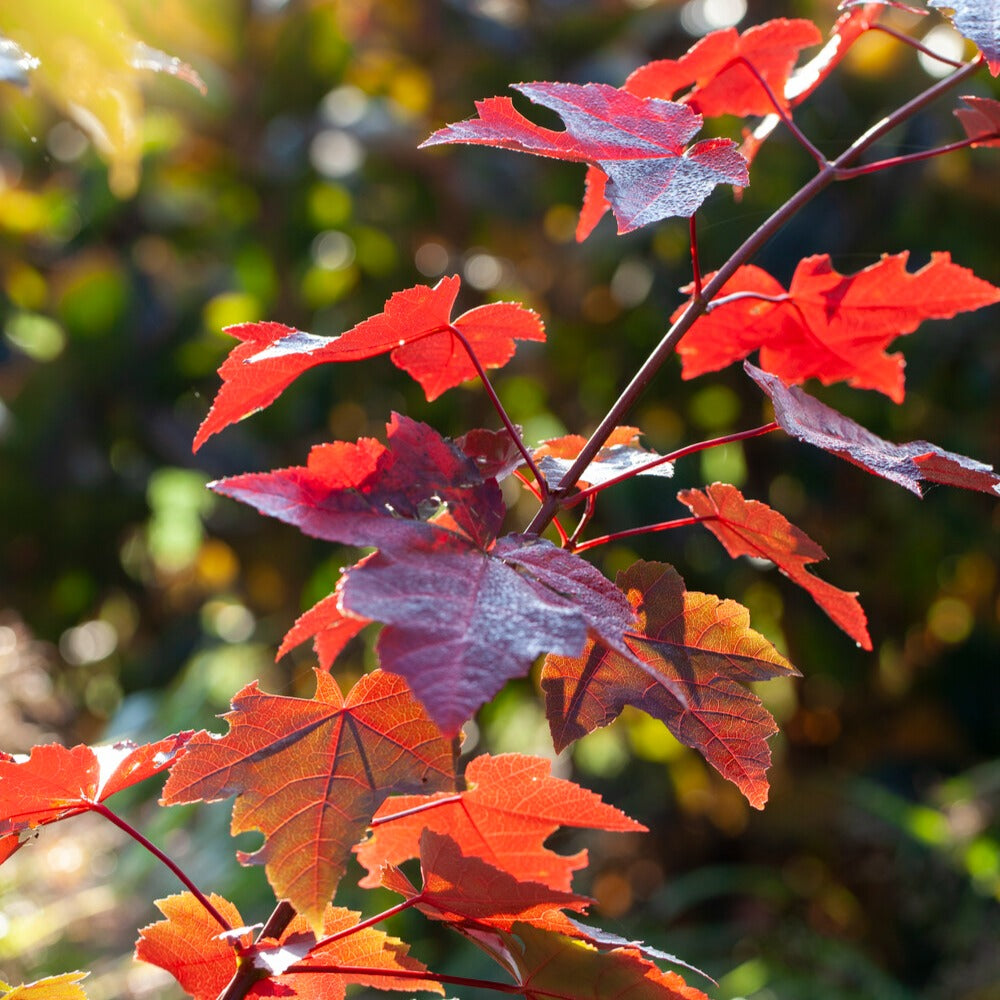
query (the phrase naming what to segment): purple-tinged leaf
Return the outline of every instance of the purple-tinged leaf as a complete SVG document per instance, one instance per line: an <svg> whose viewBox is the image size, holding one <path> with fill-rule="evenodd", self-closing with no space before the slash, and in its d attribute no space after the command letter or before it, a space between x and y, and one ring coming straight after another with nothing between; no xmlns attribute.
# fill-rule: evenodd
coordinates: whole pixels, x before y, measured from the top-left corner
<svg viewBox="0 0 1000 1000"><path fill-rule="evenodd" d="M1000 75L1000 4L995 0L927 0L930 6L943 12L949 17L957 31L977 45L987 61L992 76Z"/></svg>
<svg viewBox="0 0 1000 1000"><path fill-rule="evenodd" d="M637 96L609 85L538 82L512 85L529 99L558 113L566 125L565 131L550 130L533 123L518 112L509 98L499 96L476 103L479 117L448 126L434 133L422 146L452 143L488 145L598 166L608 178L604 193L613 207L620 234L668 217L690 217L718 183L745 187L749 180L745 162L730 139L706 139L686 149L685 145L701 127L702 117L683 104Z"/></svg>
<svg viewBox="0 0 1000 1000"><path fill-rule="evenodd" d="M745 361L744 366L747 373L773 401L776 420L786 432L797 439L821 448L853 463L873 474L894 482L919 496L923 495L921 481L952 485L995 495L1000 494L1000 478L989 466L969 458L946 451L926 441L919 441L897 444L884 440L844 415L820 402L797 387L788 387L778 378Z"/></svg>

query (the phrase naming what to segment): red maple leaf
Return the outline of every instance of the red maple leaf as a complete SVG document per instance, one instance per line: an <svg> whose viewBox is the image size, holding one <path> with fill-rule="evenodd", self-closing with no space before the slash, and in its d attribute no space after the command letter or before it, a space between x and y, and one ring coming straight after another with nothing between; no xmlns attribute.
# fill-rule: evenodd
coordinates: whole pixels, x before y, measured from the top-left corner
<svg viewBox="0 0 1000 1000"><path fill-rule="evenodd" d="M715 482L703 492L693 489L679 492L678 498L697 516L703 519L701 523L719 539L731 557L746 556L771 560L781 572L808 592L829 617L864 649L872 650L866 617L855 594L841 590L811 574L808 570L809 564L825 559L826 555L822 548L806 534L792 525L778 512L758 501L746 500L733 485Z"/></svg>
<svg viewBox="0 0 1000 1000"><path fill-rule="evenodd" d="M346 544L387 548L407 544L415 538L432 539L456 535L448 528L455 526L476 545L492 543L501 525L505 511L501 492L495 480L482 478L473 460L427 425L395 413L387 427L387 445L366 437L356 443L336 442L316 446L310 452L307 466L235 476L210 484L216 492L248 504L267 515L296 526L307 535ZM433 523L443 512L449 515L446 528Z"/></svg>
<svg viewBox="0 0 1000 1000"><path fill-rule="evenodd" d="M213 1000L225 989L240 965L250 964L264 976L244 994L250 997L298 996L310 1000L343 1000L349 983L403 991L421 990L443 993L442 987L431 978L393 977L393 972L426 972L424 965L408 955L406 944L370 927L351 932L358 923L359 913L328 905L323 914L320 937L344 936L315 948L318 939L302 916L295 916L278 939L263 939L254 944L250 930L220 936L217 923L189 892L155 901L165 919L142 928L136 946L136 958L167 970L195 1000ZM234 928L245 926L236 906L213 893L210 901ZM303 970L315 966L344 968L343 973L310 973ZM354 967L366 970L361 973L347 971ZM294 965L300 972L284 971Z"/></svg>
<svg viewBox="0 0 1000 1000"><path fill-rule="evenodd" d="M930 262L913 274L906 271L908 251L885 256L877 263L853 275L840 275L832 266L828 255L811 256L799 262L787 292L777 281L755 266L743 266L722 288L710 313L697 319L678 347L685 379L722 368L760 348L760 366L792 385L814 377L826 384L845 381L851 386L878 390L899 404L904 398L903 355L885 353L886 346L898 336L914 331L924 319L947 318L1000 301L1000 290L952 261L948 252L933 253ZM672 318L679 318L686 305L677 310ZM738 294L739 298L726 302L726 297Z"/></svg>
<svg viewBox="0 0 1000 1000"><path fill-rule="evenodd" d="M608 179L605 193L617 218L620 234L668 217L692 215L718 183L745 186L748 182L745 162L729 139L704 140L684 148L703 123L701 117L685 105L640 97L609 85L536 82L512 85L529 99L558 113L567 128L561 132L540 127L519 113L509 98L495 97L475 103L480 117L447 126L433 134L422 146L450 143L484 144L587 164L600 169Z"/></svg>
<svg viewBox="0 0 1000 1000"><path fill-rule="evenodd" d="M962 100L967 107L956 109L954 113L959 119L969 138L982 139L982 141L974 142L973 146L995 147L1000 146L1000 101L992 99L973 96L962 96Z"/></svg>
<svg viewBox="0 0 1000 1000"><path fill-rule="evenodd" d="M425 828L451 836L460 844L464 855L479 858L526 881L537 882L562 891L570 890L573 872L586 865L586 850L567 858L544 847L544 841L562 826L621 831L641 831L647 829L604 801L595 793L569 781L552 776L549 760L519 754L483 755L471 760L465 773L466 790L460 793L394 797L384 802L373 818L371 836L353 849L368 874L359 884L370 888L380 884L380 868L386 864L398 865L419 855L420 836Z"/></svg>
<svg viewBox="0 0 1000 1000"><path fill-rule="evenodd" d="M464 434L454 440L455 445L475 462L483 479L493 478L500 480L511 474L525 462L522 454L515 441L506 429L498 430L476 429Z"/></svg>
<svg viewBox="0 0 1000 1000"><path fill-rule="evenodd" d="M578 479L578 484L602 484L650 464L663 457L640 447L638 441L641 432L637 427L621 426L613 430L598 453ZM533 453L536 463L551 485L559 484L583 449L587 439L579 435L568 435L543 442ZM633 474L670 478L673 474L673 464L665 461L647 470Z"/></svg>
<svg viewBox="0 0 1000 1000"><path fill-rule="evenodd" d="M744 369L772 400L776 419L783 429L793 437L828 451L857 465L873 474L895 482L919 496L923 496L922 481L958 486L996 496L1000 494L1000 478L991 467L967 457L946 451L926 441L919 441L897 444L884 440L844 415L825 405L796 387L786 387L779 379L744 361Z"/></svg>
<svg viewBox="0 0 1000 1000"><path fill-rule="evenodd" d="M606 1000L610 997L631 1000L710 1000L703 992L686 984L680 974L661 970L633 945L606 947L577 933L571 936L516 921L509 931L491 929L463 930L464 934L509 972L527 1000Z"/></svg>
<svg viewBox="0 0 1000 1000"><path fill-rule="evenodd" d="M393 792L435 791L453 785L451 744L428 718L401 678L379 671L362 677L344 699L333 677L317 671L317 692L311 700L260 693L255 681L235 695L232 711L225 716L231 728L222 738L199 732L190 742L188 753L172 771L161 800L167 805L236 797L232 820L233 834L256 829L265 835L265 845L251 855L239 854L243 864L263 864L276 896L287 899L317 927L343 872L352 846L360 838L379 804Z"/></svg>
<svg viewBox="0 0 1000 1000"><path fill-rule="evenodd" d="M579 653L591 632L620 649L622 634L631 621L631 611L622 593L591 564L543 539L520 535L503 536L486 552L443 532L441 537L378 553L347 571L342 590L342 608L386 624L376 644L382 667L406 676L415 693L446 734L452 734L511 678L525 675L536 658L545 652Z"/></svg>
<svg viewBox="0 0 1000 1000"><path fill-rule="evenodd" d="M1000 75L1000 21L996 0L928 0L929 6L944 11L951 20L956 30L976 44L987 61L992 76Z"/></svg>
<svg viewBox="0 0 1000 1000"><path fill-rule="evenodd" d="M70 749L56 744L34 746L28 759L20 760L5 754L0 761L0 836L18 833L89 811L115 793L162 772L180 760L193 731L186 731L140 747L130 741L95 747L80 745ZM16 848L6 841L7 857Z"/></svg>
<svg viewBox="0 0 1000 1000"><path fill-rule="evenodd" d="M573 934L575 928L561 909L585 912L590 902L587 898L540 883L523 880L474 856L466 856L453 838L425 828L420 837L420 856L423 885L418 892L398 868L390 866L383 869L381 885L414 901L416 907L434 920L508 930L516 920L544 929Z"/></svg>
<svg viewBox="0 0 1000 1000"><path fill-rule="evenodd" d="M749 612L736 602L686 590L678 573L667 564L638 562L618 575L617 582L636 611L636 627L625 634L628 647L647 667L643 670L614 651L592 641L578 658L548 656L543 667L542 682L554 743L558 751L574 740L615 719L630 704L663 721L677 740L699 751L725 778L734 782L755 808L763 808L769 790L765 774L771 760L766 740L778 729L757 696L742 685L797 673L764 637L749 628ZM677 687L686 695L686 704L677 700Z"/></svg>
<svg viewBox="0 0 1000 1000"><path fill-rule="evenodd" d="M232 423L271 403L298 375L318 364L361 360L389 352L391 361L419 382L429 401L478 373L458 335L464 336L483 368L501 368L514 354L516 340L545 340L544 326L537 314L516 303L492 303L469 310L454 320L450 319L461 281L454 276L441 279L435 287L419 286L395 293L386 303L384 311L364 321L338 337L320 337L274 322L248 323L227 327L225 331L243 342L227 357L218 372L224 381L192 445L196 451L209 437Z"/></svg>
<svg viewBox="0 0 1000 1000"><path fill-rule="evenodd" d="M775 19L749 28L741 35L732 27L709 33L697 42L680 58L654 61L636 69L626 80L625 89L639 96L683 101L705 117L725 115L766 115L776 110L772 98L742 60L751 63L786 110L785 85L802 49L819 43L823 38L812 21L800 19Z"/></svg>

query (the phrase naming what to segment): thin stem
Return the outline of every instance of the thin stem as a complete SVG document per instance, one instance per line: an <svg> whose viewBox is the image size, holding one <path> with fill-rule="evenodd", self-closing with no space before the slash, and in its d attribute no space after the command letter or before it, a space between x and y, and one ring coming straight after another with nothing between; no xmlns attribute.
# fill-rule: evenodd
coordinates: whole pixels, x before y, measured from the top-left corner
<svg viewBox="0 0 1000 1000"><path fill-rule="evenodd" d="M219 925L225 931L233 930L231 926L202 892L173 860L141 833L102 803L91 803L89 809L96 812L121 829L167 867L175 875Z"/></svg>
<svg viewBox="0 0 1000 1000"><path fill-rule="evenodd" d="M706 305L705 313L709 314L718 307L746 299L751 299L778 304L787 301L789 297L787 293L771 295L750 291L741 291L722 296L713 300Z"/></svg>
<svg viewBox="0 0 1000 1000"><path fill-rule="evenodd" d="M574 505L584 498L591 499L593 495L611 486L659 466L701 451L727 444L753 438L773 431L779 428L779 424L773 421L765 425L689 445L630 470L601 484L583 489L566 501L566 506Z"/></svg>
<svg viewBox="0 0 1000 1000"><path fill-rule="evenodd" d="M634 536L673 529L716 519L715 515L708 516L692 516L624 530L592 539L578 545L575 550L578 553L615 541Z"/></svg>
<svg viewBox="0 0 1000 1000"><path fill-rule="evenodd" d="M767 94L778 115L797 141L809 154L821 169L825 168L829 161L825 156L805 135L795 123L783 104L766 80L753 63L744 56L739 56L732 62L742 64L750 71Z"/></svg>
<svg viewBox="0 0 1000 1000"><path fill-rule="evenodd" d="M527 528L527 533L539 534L554 517L562 501L604 444L615 427L619 425L695 321L704 313L707 304L741 266L746 262L803 207L837 179L837 173L882 136L979 69L984 60L980 57L930 87L865 132L834 161L822 169L779 208L740 245L704 287L702 299L692 299L685 310L669 329L628 384L586 443L568 472L563 476L558 490L551 490Z"/></svg>
<svg viewBox="0 0 1000 1000"><path fill-rule="evenodd" d="M446 329L461 342L478 374L486 392L504 425L538 483L543 499L548 495L548 484L541 474L515 425L507 413L492 384L470 343L458 327L449 323Z"/></svg>
<svg viewBox="0 0 1000 1000"><path fill-rule="evenodd" d="M423 893L421 892L353 926L346 928L316 942L309 951L311 955L324 946L351 935L389 918L415 905L423 900Z"/></svg>
<svg viewBox="0 0 1000 1000"><path fill-rule="evenodd" d="M425 812L438 807L462 801L462 794L451 795L382 817L375 817L369 822L369 826L373 828L407 817Z"/></svg>
<svg viewBox="0 0 1000 1000"><path fill-rule="evenodd" d="M910 36L886 25L880 23L871 25L871 30L878 30L891 36L899 41L940 62L956 68L963 66L965 62L958 60L954 60L936 52Z"/></svg>
<svg viewBox="0 0 1000 1000"><path fill-rule="evenodd" d="M452 985L482 988L513 995L524 995L526 990L530 988L532 995L551 997L557 1000L566 1000L567 994L522 985L501 983L489 980L413 970L377 968L331 965L296 964L287 969L285 973L332 973L348 976L383 977L419 980L431 980Z"/></svg>
<svg viewBox="0 0 1000 1000"><path fill-rule="evenodd" d="M575 549L579 537L591 519L595 509L595 495L592 494L586 497L586 504L584 512L581 516L576 528L568 541L568 546L571 550Z"/></svg>
<svg viewBox="0 0 1000 1000"><path fill-rule="evenodd" d="M838 172L838 180L851 179L900 165L929 159L980 143L988 142L1000 137L1000 130L994 132L967 138L939 147L910 154L906 154L877 161L857 167L847 168Z"/></svg>
<svg viewBox="0 0 1000 1000"><path fill-rule="evenodd" d="M280 900L257 937L257 941L269 938L277 939L296 915L296 911L290 902L286 900Z"/></svg>
<svg viewBox="0 0 1000 1000"><path fill-rule="evenodd" d="M689 219L690 250L692 265L694 292L694 297L699 300L702 296L702 278L699 260L699 256L696 223L696 214L693 212Z"/></svg>

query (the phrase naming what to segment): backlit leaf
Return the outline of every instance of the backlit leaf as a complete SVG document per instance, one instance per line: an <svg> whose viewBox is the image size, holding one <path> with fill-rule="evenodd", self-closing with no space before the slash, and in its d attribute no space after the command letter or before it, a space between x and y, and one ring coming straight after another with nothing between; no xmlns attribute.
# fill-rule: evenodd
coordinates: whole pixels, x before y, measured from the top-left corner
<svg viewBox="0 0 1000 1000"><path fill-rule="evenodd" d="M401 678L379 671L362 677L344 699L334 678L318 671L316 697L304 699L262 693L254 681L235 696L232 711L225 716L231 727L228 734L219 738L203 732L193 737L183 766L175 767L163 792L164 805L236 797L232 819L233 834L259 829L266 837L262 849L239 857L244 864L263 864L276 896L287 899L317 927L341 877L352 845L360 838L379 804L393 792L435 791L452 785L451 745L428 718Z"/></svg>
<svg viewBox="0 0 1000 1000"><path fill-rule="evenodd" d="M639 562L619 574L616 582L636 611L636 626L625 634L629 649L645 664L646 670L597 642L590 642L578 658L548 656L543 667L542 686L556 750L615 719L630 704L663 721L679 741L697 750L725 777L736 784L754 807L762 808L769 792L765 773L771 762L766 739L778 730L773 720L755 694L742 685L797 673L767 640L749 627L749 611L734 601L687 591L678 573L667 564ZM686 705L677 699L678 688L686 697Z"/></svg>
<svg viewBox="0 0 1000 1000"><path fill-rule="evenodd" d="M622 89L596 83L578 84L537 82L512 85L531 100L556 112L567 126L564 132L540 127L519 113L509 98L495 97L475 103L480 117L447 126L433 134L422 146L455 143L490 145L587 164L600 169L608 178L605 192L623 233L668 217L689 217L719 183L745 186L748 182L745 162L736 151L735 144L726 139L703 140L686 149L685 145L701 127L702 118L685 105L635 96Z"/></svg>
<svg viewBox="0 0 1000 1000"><path fill-rule="evenodd" d="M570 891L573 872L586 865L586 850L572 856L562 856L544 847L544 841L562 826L623 831L641 831L645 828L602 800L598 795L567 780L552 776L549 760L514 753L497 756L481 755L471 760L465 773L466 790L460 793L394 797L385 801L373 818L371 836L354 849L360 863L369 871L360 884L369 888L380 884L380 868L385 864L397 865L420 854L420 837L425 828L454 838L466 856L478 857L524 881L537 882L562 891Z"/></svg>
<svg viewBox="0 0 1000 1000"><path fill-rule="evenodd" d="M497 931L465 935L481 947L514 977L527 1000L607 1000L612 997L630 1000L709 1000L703 992L688 985L678 973L661 970L637 949L628 947L601 948L578 937L545 930L522 923L515 923L509 932Z"/></svg>
<svg viewBox="0 0 1000 1000"><path fill-rule="evenodd" d="M90 973L79 971L51 976L33 982L16 986L2 993L2 1000L87 1000L87 995L80 983Z"/></svg>
<svg viewBox="0 0 1000 1000"><path fill-rule="evenodd" d="M814 24L807 20L774 19L751 27L739 35L735 28L726 28L709 33L700 39L679 59L658 60L638 68L626 80L625 89L639 96L683 101L705 117L724 115L767 115L775 110L774 103L763 86L741 60L745 59L753 65L786 109L789 105L784 94L786 83L801 50L819 43L823 38Z"/></svg>
<svg viewBox="0 0 1000 1000"><path fill-rule="evenodd" d="M679 492L678 497L696 515L704 519L700 522L719 539L731 557L747 556L772 561L783 574L807 591L830 618L863 648L872 649L867 627L867 620L856 594L841 590L811 574L808 565L826 558L824 550L805 533L792 525L778 512L758 501L746 500L734 486L715 482L703 492L693 489Z"/></svg>
<svg viewBox="0 0 1000 1000"><path fill-rule="evenodd" d="M796 387L786 387L781 380L745 362L744 369L773 401L776 419L786 432L800 440L828 451L857 465L871 473L894 482L919 496L923 495L921 481L952 485L1000 496L1000 478L991 467L967 457L946 451L926 441L919 441L897 444L884 440L842 414L825 405Z"/></svg>
<svg viewBox="0 0 1000 1000"><path fill-rule="evenodd" d="M885 256L877 263L853 275L840 275L832 266L828 255L817 255L800 261L787 291L758 267L744 266L720 289L717 299L744 292L737 300L721 303L695 322L678 347L686 380L722 368L760 348L760 366L792 385L817 377L824 385L844 381L853 387L879 390L898 403L904 399L903 355L885 353L885 347L897 337L913 331L927 318L947 318L1000 301L1000 290L952 261L948 252L933 253L929 263L914 273L906 272L907 252ZM686 305L674 312L677 319Z"/></svg>
<svg viewBox="0 0 1000 1000"><path fill-rule="evenodd" d="M425 828L420 839L420 855L423 886L418 892L397 868L389 867L383 870L382 885L409 898L419 897L416 907L434 919L460 924L467 923L509 931L514 921L524 921L540 928L572 933L574 928L561 909L565 908L584 913L591 900L541 883L522 880L476 857L466 856L452 837Z"/></svg>
<svg viewBox="0 0 1000 1000"><path fill-rule="evenodd" d="M962 96L962 100L967 107L954 110L969 138L983 140L972 145L1000 147L1000 101L988 98L972 96Z"/></svg>
<svg viewBox="0 0 1000 1000"><path fill-rule="evenodd" d="M95 747L79 745L71 749L55 744L35 746L27 759L19 760L5 755L0 761L0 835L14 834L85 812L117 792L162 772L176 763L183 754L193 731L188 731L140 747L130 741ZM6 847L9 856L13 851L8 840Z"/></svg>
<svg viewBox="0 0 1000 1000"><path fill-rule="evenodd" d="M357 361L388 353L393 363L419 381L429 401L478 373L455 330L461 333L484 368L501 368L514 354L516 340L544 341L544 327L538 315L516 303L492 303L469 310L452 321L451 317L461 280L456 276L441 279L434 287L418 286L392 294L383 311L337 337L320 337L273 322L256 322L227 327L225 331L243 342L232 351L218 371L224 382L193 442L195 451L211 436L228 425L271 403L301 373L320 364Z"/></svg>

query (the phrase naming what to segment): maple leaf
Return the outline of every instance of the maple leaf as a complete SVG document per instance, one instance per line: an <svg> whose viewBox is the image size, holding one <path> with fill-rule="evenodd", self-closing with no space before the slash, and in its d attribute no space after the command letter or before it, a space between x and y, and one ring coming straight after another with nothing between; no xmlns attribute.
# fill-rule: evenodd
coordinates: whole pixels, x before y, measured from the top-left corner
<svg viewBox="0 0 1000 1000"><path fill-rule="evenodd" d="M352 933L360 914L328 905L323 914L321 933L324 938L347 931L344 937L316 948L317 938L302 915L295 916L278 939L264 939L253 944L249 928L222 936L215 921L189 892L155 901L165 919L141 928L136 947L136 958L167 970L195 1000L213 1000L223 991L238 969L238 956L266 976L249 988L247 997L296 996L312 1000L343 1000L348 984L369 985L384 989L444 992L433 979L392 978L392 971L425 972L425 966L408 956L406 944L368 927ZM369 974L285 972L289 966L334 965L344 967L357 966L371 970ZM244 923L235 905L213 893L212 903L238 930Z"/></svg>
<svg viewBox="0 0 1000 1000"><path fill-rule="evenodd" d="M342 591L342 608L386 624L376 644L382 667L404 675L436 723L450 736L511 678L526 674L535 659L544 652L578 653L591 631L617 647L632 615L627 603L616 587L589 563L543 539L522 535L503 536L486 552L456 537L414 541L408 546L374 554L363 564L347 569Z"/></svg>
<svg viewBox="0 0 1000 1000"><path fill-rule="evenodd" d="M608 482L634 470L643 469L633 474L669 478L673 476L673 463L664 461L647 469L642 468L664 457L654 452L639 447L636 441L620 442L622 435L613 433L578 479L578 483L596 485ZM540 470L552 485L561 485L562 478L568 473L582 449L585 439L575 435L571 435L549 442L537 449L534 456ZM639 434L636 428L618 428L617 432L632 431Z"/></svg>
<svg viewBox="0 0 1000 1000"><path fill-rule="evenodd" d="M719 300L740 293L738 300L721 303L696 321L678 345L685 380L722 368L760 348L760 366L792 385L814 377L826 385L845 380L850 386L878 390L899 404L904 398L903 355L887 355L884 348L898 336L914 331L924 319L947 318L1000 301L1000 290L952 261L948 252L932 253L930 263L912 274L906 271L908 252L883 256L879 262L853 275L840 275L832 266L828 255L811 256L799 262L787 292L777 281L755 266L744 266L719 290ZM686 305L677 310L671 319L679 318Z"/></svg>
<svg viewBox="0 0 1000 1000"><path fill-rule="evenodd" d="M686 590L680 576L670 565L640 561L618 575L616 582L635 609L637 626L624 636L631 652L645 664L646 670L597 642L589 642L580 658L546 657L541 678L554 744L559 751L574 740L613 721L630 704L663 721L679 741L699 751L719 773L736 784L754 807L763 808L769 790L765 774L771 760L766 740L778 730L757 696L741 685L798 673L764 638L749 627L749 611L736 602ZM677 700L678 687L686 697L686 704Z"/></svg>
<svg viewBox="0 0 1000 1000"><path fill-rule="evenodd" d="M83 987L78 983L90 974L81 970L69 973L51 976L32 982L12 987L0 982L0 992L2 992L2 1000L87 1000L87 995Z"/></svg>
<svg viewBox="0 0 1000 1000"><path fill-rule="evenodd" d="M929 6L944 12L952 22L956 30L978 47L987 61L990 72L994 77L1000 74L1000 12L996 0L928 0Z"/></svg>
<svg viewBox="0 0 1000 1000"><path fill-rule="evenodd" d="M525 881L476 857L466 856L452 837L425 828L420 837L420 857L423 886L418 892L398 868L390 866L383 869L381 885L414 901L416 907L433 919L459 924L467 924L509 930L515 921L523 921L544 929L573 933L574 926L560 909L566 908L585 913L590 899L537 882Z"/></svg>
<svg viewBox="0 0 1000 1000"><path fill-rule="evenodd" d="M56 744L34 746L28 759L19 760L5 755L0 761L0 836L15 834L86 812L115 793L162 772L180 760L194 731L187 731L141 747L127 740L111 745L94 747L79 745L70 749ZM17 848L6 840L7 857Z"/></svg>
<svg viewBox="0 0 1000 1000"><path fill-rule="evenodd" d="M262 513L296 526L307 535L351 545L388 547L406 544L416 538L437 539L454 533L430 522L445 510L454 526L475 543L484 545L495 539L506 511L496 480L482 478L473 460L427 425L395 413L387 427L387 445L370 438L319 445L310 450L307 466L235 476L209 484L214 491L249 504Z"/></svg>
<svg viewBox="0 0 1000 1000"><path fill-rule="evenodd" d="M511 474L525 462L522 454L515 441L507 430L474 429L454 439L454 443L460 450L474 461L483 479L493 478L500 480Z"/></svg>
<svg viewBox="0 0 1000 1000"><path fill-rule="evenodd" d="M982 142L974 142L973 146L996 147L1000 146L1000 101L974 96L962 96L962 101L966 104L966 108L955 109L954 113L959 119L969 138L976 139L983 138Z"/></svg>
<svg viewBox="0 0 1000 1000"><path fill-rule="evenodd" d="M746 164L729 139L703 140L685 150L685 145L701 127L702 118L686 105L636 96L611 85L536 82L511 85L531 100L558 113L567 128L561 132L540 127L519 113L509 98L495 97L475 103L479 117L450 125L434 133L421 146L454 143L490 145L587 164L607 175L605 194L617 218L619 234L668 217L689 217L720 182L742 186L748 183Z"/></svg>
<svg viewBox="0 0 1000 1000"><path fill-rule="evenodd" d="M785 86L801 50L819 43L822 38L816 26L809 20L781 18L754 25L741 34L731 27L711 32L699 40L680 58L654 61L636 69L626 80L625 89L639 96L675 100L682 90L690 89L683 97L684 102L705 117L728 115L744 116L769 114L775 110L772 98L742 60L752 64L787 111L788 101L784 97Z"/></svg>
<svg viewBox="0 0 1000 1000"><path fill-rule="evenodd" d="M570 890L573 872L586 865L586 850L567 858L544 847L544 841L562 826L620 831L642 831L647 829L604 801L596 793L551 775L551 762L542 758L518 754L483 755L471 760L465 773L466 789L460 793L394 797L385 801L373 818L371 836L353 849L368 874L359 884L370 888L380 885L380 868L386 864L397 865L420 854L420 837L424 829L450 835L460 844L464 855L481 859L525 881L537 882L562 891Z"/></svg>
<svg viewBox="0 0 1000 1000"><path fill-rule="evenodd" d="M188 753L173 770L160 800L167 805L236 797L232 819L232 834L258 829L266 836L264 846L251 855L239 854L243 864L263 864L276 896L288 899L316 928L342 874L352 845L360 838L377 807L392 792L434 791L453 785L451 744L431 722L402 679L379 670L361 678L345 699L332 676L318 671L315 698L305 699L265 694L253 682L235 695L232 711L225 716L231 728L222 738L200 732L189 742Z"/></svg>
<svg viewBox="0 0 1000 1000"><path fill-rule="evenodd" d="M923 495L921 480L960 487L1000 496L1000 478L991 467L967 457L946 451L926 441L919 441L897 444L882 439L854 421L795 387L788 388L777 378L744 361L745 370L770 398L774 406L776 420L787 433L800 440L821 448L853 463L873 474L897 483L919 496Z"/></svg>
<svg viewBox="0 0 1000 1000"><path fill-rule="evenodd" d="M610 997L631 1000L710 1000L703 992L686 984L680 974L661 970L635 947L621 946L606 948L578 936L550 931L516 921L509 932L494 931L462 932L510 973L520 987L522 995L529 1000L606 1000Z"/></svg>
<svg viewBox="0 0 1000 1000"><path fill-rule="evenodd" d="M242 341L229 355L218 371L224 382L194 439L193 450L197 450L208 438L230 424L271 403L301 373L319 364L358 361L389 352L391 361L419 382L429 401L478 374L457 333L464 337L484 368L501 368L514 354L516 340L544 341L544 325L536 313L516 303L502 302L477 307L452 320L451 316L460 286L459 276L444 277L432 288L420 285L391 295L382 312L362 322L338 337L320 337L274 322L255 322L226 327L226 332Z"/></svg>
<svg viewBox="0 0 1000 1000"><path fill-rule="evenodd" d="M310 638L314 640L314 647L321 668L328 671L336 658L349 641L370 623L370 619L345 613L340 606L342 577L334 592L303 613L286 634L274 658L280 659L298 645Z"/></svg>
<svg viewBox="0 0 1000 1000"><path fill-rule="evenodd" d="M248 929L235 936L220 934L220 927L213 917L191 893L187 892L154 901L157 907L166 919L141 928L135 948L135 958L164 969L171 974L185 991L197 1000L214 1000L226 986L237 969L236 948L248 948L253 936ZM223 897L213 893L207 899L233 928L244 928L244 922L236 906Z"/></svg>
<svg viewBox="0 0 1000 1000"><path fill-rule="evenodd" d="M844 591L811 574L807 569L810 564L827 558L823 549L805 533L792 525L778 512L759 501L746 500L735 486L715 482L703 492L693 489L679 492L678 497L721 542L731 557L747 556L769 560L786 576L807 591L827 615L861 647L868 650L872 648L865 614L857 599L857 594Z"/></svg>

